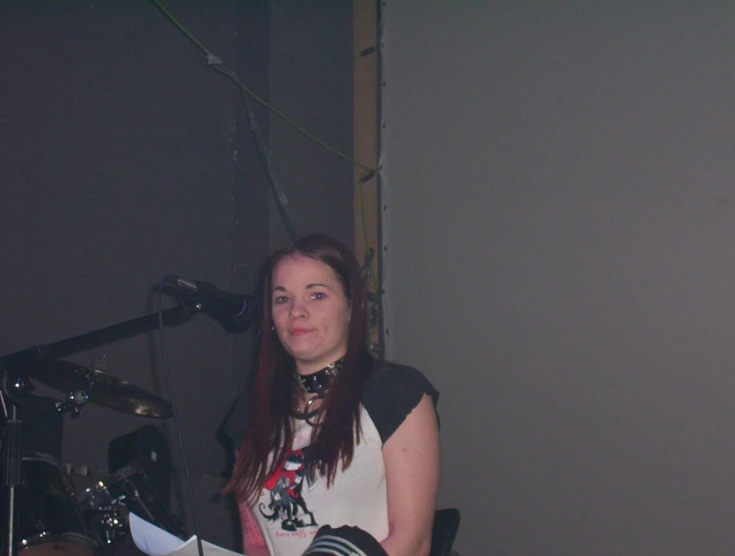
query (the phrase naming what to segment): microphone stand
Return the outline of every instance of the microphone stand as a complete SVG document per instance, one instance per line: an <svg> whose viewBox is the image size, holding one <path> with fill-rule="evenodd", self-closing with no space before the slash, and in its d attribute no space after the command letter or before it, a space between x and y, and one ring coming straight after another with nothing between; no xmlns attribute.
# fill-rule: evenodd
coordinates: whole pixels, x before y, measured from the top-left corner
<svg viewBox="0 0 735 556"><path fill-rule="evenodd" d="M38 345L0 357L0 407L4 422L3 426L2 459L3 469L2 486L5 490L5 506L7 514L5 518L5 534L6 544L4 551L5 556L13 556L14 541L15 513L16 508L15 499L16 490L20 483L21 452L19 408L22 404L22 399L31 393L32 387L29 380L33 367L46 359L55 359L81 352L156 329L160 318L164 325L177 325L184 322L203 309L203 303L193 296L190 299L160 313L151 313L139 318L127 321L46 345ZM78 406L70 409L78 411Z"/></svg>
<svg viewBox="0 0 735 556"><path fill-rule="evenodd" d="M5 372L14 371L22 373L34 364L46 359L56 359L82 352L110 343L132 337L138 334L156 329L159 323L159 312L154 312L142 317L127 321L46 345L38 344L24 350L5 355L0 360L4 363ZM161 315L164 325L177 325L186 321L194 314L202 310L201 302L195 301L180 304L170 309L162 311Z"/></svg>

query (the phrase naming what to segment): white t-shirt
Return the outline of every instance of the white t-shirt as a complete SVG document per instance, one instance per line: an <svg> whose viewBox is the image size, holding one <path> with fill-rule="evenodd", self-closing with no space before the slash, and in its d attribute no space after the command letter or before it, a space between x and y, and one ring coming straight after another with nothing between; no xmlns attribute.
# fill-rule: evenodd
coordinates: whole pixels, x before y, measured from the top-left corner
<svg viewBox="0 0 735 556"><path fill-rule="evenodd" d="M329 525L335 528L344 525L357 526L370 534L380 542L388 535L388 518L386 480L382 449L383 445L421 400L424 394L430 394L436 403L439 394L418 370L406 366L378 363L366 386L361 409L361 434L350 466L346 469L339 469L332 484L328 489L326 478L318 476L310 482L304 462L308 454L312 428L304 419L294 418L294 442L284 464L266 483L257 503L252 509L262 531L271 554L275 556L300 556L307 548L322 525Z"/></svg>

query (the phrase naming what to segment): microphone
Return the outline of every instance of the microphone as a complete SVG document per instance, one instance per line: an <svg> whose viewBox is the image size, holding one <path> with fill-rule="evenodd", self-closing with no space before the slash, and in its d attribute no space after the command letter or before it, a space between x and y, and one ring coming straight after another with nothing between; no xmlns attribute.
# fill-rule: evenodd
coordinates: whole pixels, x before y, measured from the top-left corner
<svg viewBox="0 0 735 556"><path fill-rule="evenodd" d="M254 296L237 294L226 292L209 283L178 275L166 275L163 280L163 284L175 298L181 293L184 302L196 304L200 310L222 324L228 331L233 332L243 330L251 323L257 321L257 300Z"/></svg>

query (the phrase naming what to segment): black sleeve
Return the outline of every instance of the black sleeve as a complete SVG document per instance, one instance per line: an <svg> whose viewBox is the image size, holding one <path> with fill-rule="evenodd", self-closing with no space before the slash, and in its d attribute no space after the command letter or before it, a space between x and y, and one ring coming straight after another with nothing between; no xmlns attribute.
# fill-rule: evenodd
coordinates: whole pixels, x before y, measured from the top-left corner
<svg viewBox="0 0 735 556"><path fill-rule="evenodd" d="M316 536L302 556L317 556L357 554L368 556L389 556L375 538L366 531L358 527L345 525L335 529L326 524L319 529Z"/></svg>
<svg viewBox="0 0 735 556"><path fill-rule="evenodd" d="M422 373L416 369L408 366L391 363L378 363L371 377L366 384L363 399L363 404L377 428L383 443L387 441L426 394L430 395L436 408L438 401L439 393Z"/></svg>

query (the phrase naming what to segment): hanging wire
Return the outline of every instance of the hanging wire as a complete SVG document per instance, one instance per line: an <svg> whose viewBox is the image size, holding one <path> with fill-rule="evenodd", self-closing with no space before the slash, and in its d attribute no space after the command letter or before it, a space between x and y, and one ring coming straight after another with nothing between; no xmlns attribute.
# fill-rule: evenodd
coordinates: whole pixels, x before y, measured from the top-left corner
<svg viewBox="0 0 735 556"><path fill-rule="evenodd" d="M377 291L376 277L373 266L375 252L370 243L366 226L364 189L362 185L374 178L376 174L375 169L369 167L346 155L323 141L291 119L279 109L265 101L247 86L234 71L227 67L221 59L212 52L180 23L173 14L166 9L159 0L151 0L164 15L190 40L206 55L208 65L227 77L240 88L245 96L247 110L251 125L256 136L257 145L264 159L268 180L275 197L277 209L290 238L295 240L296 232L285 210L286 201L285 196L275 180L269 165L266 146L260 134L258 126L254 122L254 115L247 102L247 97L251 98L316 144L349 163L360 170L360 176L356 184L360 207L361 228L365 252L363 268L365 274L366 288L375 283ZM374 295L379 296L379 292Z"/></svg>
<svg viewBox="0 0 735 556"><path fill-rule="evenodd" d="M363 171L362 177L374 172L374 170L364 165L321 140L289 117L280 110L263 99L244 84L237 74L226 66L223 61L209 50L195 37L163 6L159 0L151 0L171 21L181 31L201 50L206 54L208 64L230 78L246 94L312 141Z"/></svg>

